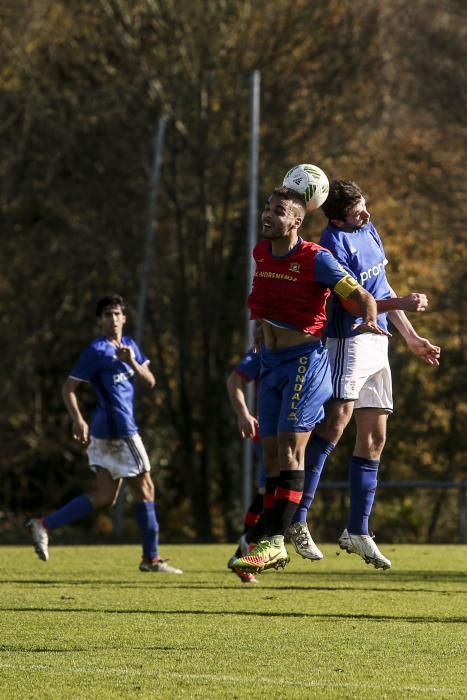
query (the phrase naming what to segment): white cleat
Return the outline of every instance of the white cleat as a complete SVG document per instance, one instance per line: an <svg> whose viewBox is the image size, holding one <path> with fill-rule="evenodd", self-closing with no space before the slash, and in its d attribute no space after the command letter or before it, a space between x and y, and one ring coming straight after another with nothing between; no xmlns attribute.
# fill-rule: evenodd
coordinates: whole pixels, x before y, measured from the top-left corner
<svg viewBox="0 0 467 700"><path fill-rule="evenodd" d="M345 528L338 541L340 548L348 552L358 554L368 564L372 564L375 568L385 570L391 568L391 561L382 554L376 545L372 536L368 535L362 535L349 533Z"/></svg>
<svg viewBox="0 0 467 700"><path fill-rule="evenodd" d="M164 573L171 574L181 574L184 572L180 569L172 566L168 564L168 560L159 558L153 561L151 561L144 559L141 562L138 569L142 572Z"/></svg>
<svg viewBox="0 0 467 700"><path fill-rule="evenodd" d="M48 550L48 536L46 528L43 525L40 519L35 518L31 518L26 524L31 530L34 548L39 558L43 561L47 561L49 557Z"/></svg>
<svg viewBox="0 0 467 700"><path fill-rule="evenodd" d="M315 561L323 559L324 555L313 541L306 522L298 522L290 525L286 532L286 536L294 546L295 550L301 557Z"/></svg>

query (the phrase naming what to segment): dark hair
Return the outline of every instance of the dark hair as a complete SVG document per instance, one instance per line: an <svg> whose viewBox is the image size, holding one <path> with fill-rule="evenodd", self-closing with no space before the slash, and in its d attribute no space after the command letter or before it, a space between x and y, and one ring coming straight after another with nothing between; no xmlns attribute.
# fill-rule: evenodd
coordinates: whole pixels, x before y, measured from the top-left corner
<svg viewBox="0 0 467 700"><path fill-rule="evenodd" d="M329 184L329 194L322 206L323 212L328 219L332 219L345 220L349 211L364 197L363 193L359 186L354 181L336 180L332 180Z"/></svg>
<svg viewBox="0 0 467 700"><path fill-rule="evenodd" d="M124 299L119 294L114 294L105 296L97 302L95 312L97 317L101 317L103 312L106 307L111 307L120 306L123 312L125 312L126 306Z"/></svg>
<svg viewBox="0 0 467 700"><path fill-rule="evenodd" d="M303 195L296 191L284 186L282 186L274 189L271 196L274 196L283 199L291 201L302 208L306 211L306 201Z"/></svg>

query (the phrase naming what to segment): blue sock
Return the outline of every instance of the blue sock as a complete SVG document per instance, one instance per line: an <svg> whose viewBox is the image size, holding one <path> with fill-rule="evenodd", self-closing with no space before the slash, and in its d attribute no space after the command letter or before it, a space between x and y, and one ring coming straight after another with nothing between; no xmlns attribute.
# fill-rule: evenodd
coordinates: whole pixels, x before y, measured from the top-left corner
<svg viewBox="0 0 467 700"><path fill-rule="evenodd" d="M156 515L155 505L153 501L145 501L135 503L134 508L134 515L140 530L143 550L143 558L150 560L155 560L158 556L159 532L159 526Z"/></svg>
<svg viewBox="0 0 467 700"><path fill-rule="evenodd" d="M293 523L300 522L306 522L308 511L314 499L315 494L325 462L335 447L335 445L327 440L317 435L312 435L308 443L305 453L305 479L304 490L302 498L294 516Z"/></svg>
<svg viewBox="0 0 467 700"><path fill-rule="evenodd" d="M73 522L84 518L91 514L94 509L94 507L87 495L82 495L75 498L57 511L44 517L44 525L47 529L52 530L64 526Z"/></svg>
<svg viewBox="0 0 467 700"><path fill-rule="evenodd" d="M376 492L379 460L374 460L353 456L349 468L350 504L350 508L347 528L350 533L357 534L369 534L368 525L369 516L370 516Z"/></svg>

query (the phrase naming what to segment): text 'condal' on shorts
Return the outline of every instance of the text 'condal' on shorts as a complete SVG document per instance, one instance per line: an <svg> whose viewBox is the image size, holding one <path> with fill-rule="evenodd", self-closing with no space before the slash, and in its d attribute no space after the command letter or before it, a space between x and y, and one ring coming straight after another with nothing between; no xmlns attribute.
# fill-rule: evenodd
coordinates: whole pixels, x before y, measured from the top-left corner
<svg viewBox="0 0 467 700"><path fill-rule="evenodd" d="M280 432L310 432L324 417L323 405L332 395L331 377L327 350L320 342L302 344L279 350L261 349L261 368L258 401L259 427L261 437L275 435Z"/></svg>

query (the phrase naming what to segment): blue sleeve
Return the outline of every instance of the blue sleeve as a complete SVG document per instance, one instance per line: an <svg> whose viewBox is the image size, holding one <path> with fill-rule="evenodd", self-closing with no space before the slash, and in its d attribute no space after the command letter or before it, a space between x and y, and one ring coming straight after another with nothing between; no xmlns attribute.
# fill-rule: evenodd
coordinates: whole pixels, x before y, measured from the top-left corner
<svg viewBox="0 0 467 700"><path fill-rule="evenodd" d="M319 283L332 289L347 273L347 272L331 253L323 250L316 253L314 261L315 278Z"/></svg>
<svg viewBox="0 0 467 700"><path fill-rule="evenodd" d="M234 367L234 371L242 377L245 381L250 382L255 380L259 376L261 361L261 354L250 349L242 358L238 364Z"/></svg>
<svg viewBox="0 0 467 700"><path fill-rule="evenodd" d="M69 375L70 377L84 381L90 382L98 369L98 361L99 355L96 349L90 345L88 345L81 354L77 362L73 367Z"/></svg>
<svg viewBox="0 0 467 700"><path fill-rule="evenodd" d="M342 239L337 237L334 235L326 235L326 230L320 240L320 244L331 252L332 254L347 272L352 276L357 279L356 274L351 270L348 251L344 245Z"/></svg>

